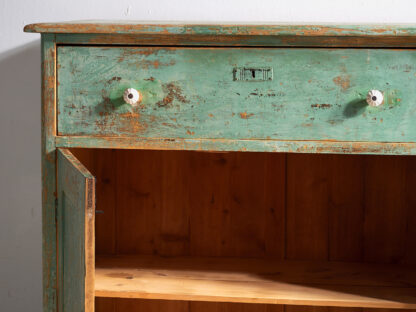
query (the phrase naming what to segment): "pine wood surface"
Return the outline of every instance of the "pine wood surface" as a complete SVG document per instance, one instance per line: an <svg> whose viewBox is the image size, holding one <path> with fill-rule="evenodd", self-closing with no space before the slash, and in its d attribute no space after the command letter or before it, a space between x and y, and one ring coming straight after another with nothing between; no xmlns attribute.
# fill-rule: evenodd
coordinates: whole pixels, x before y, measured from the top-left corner
<svg viewBox="0 0 416 312"><path fill-rule="evenodd" d="M104 210L104 214L97 214L97 230L101 226L106 234L97 234L97 246L105 246L107 242L117 247L99 252L96 257L120 254L136 255L249 258L332 263L337 261L367 265L371 268L371 263L387 264L393 270L402 264L415 267L414 251L416 242L412 227L415 198L413 193L406 191L415 181L415 157L405 157L256 153L207 153L179 151L82 150L75 149L81 159L92 159L93 168L99 158L101 171L110 173L103 179L95 168L90 169L108 189L116 190L114 194L104 193L105 198L114 198L115 207L107 201L101 204L98 195L97 210ZM276 305L288 311L322 311L330 309L362 311L362 308L340 308ZM114 305L122 305L125 299L118 299ZM351 295L348 291L343 290L344 295ZM107 209L112 217L106 217ZM393 305L383 303L385 308ZM162 282L164 276L157 276ZM357 306L369 306L361 303Z"/></svg>

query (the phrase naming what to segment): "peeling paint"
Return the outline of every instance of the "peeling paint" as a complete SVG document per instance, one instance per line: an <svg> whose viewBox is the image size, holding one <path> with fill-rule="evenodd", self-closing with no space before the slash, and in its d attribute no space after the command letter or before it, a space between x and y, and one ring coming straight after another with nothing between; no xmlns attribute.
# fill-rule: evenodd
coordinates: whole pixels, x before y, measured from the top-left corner
<svg viewBox="0 0 416 312"><path fill-rule="evenodd" d="M369 36L412 36L416 34L416 27L409 25L327 25L277 25L269 24L255 25L233 24L227 25L181 24L161 24L129 23L113 23L87 22L75 23L43 23L26 25L23 31L30 32L76 33L136 34L147 35L156 34L182 35L187 34L195 36L199 35L228 36L242 35L251 36L307 36L311 37L320 36L327 36L331 37L338 36L358 36L362 37Z"/></svg>
<svg viewBox="0 0 416 312"><path fill-rule="evenodd" d="M338 76L333 79L333 82L337 85L341 87L343 91L346 91L350 86L350 80L349 76L343 75L339 76Z"/></svg>
<svg viewBox="0 0 416 312"><path fill-rule="evenodd" d="M240 113L239 114L242 119L248 119L254 115L253 113L242 112Z"/></svg>
<svg viewBox="0 0 416 312"><path fill-rule="evenodd" d="M332 104L312 104L311 107L314 108L321 108L325 109L333 107L332 106Z"/></svg>
<svg viewBox="0 0 416 312"><path fill-rule="evenodd" d="M373 141L416 141L416 125L409 114L411 98L416 96L416 76L410 75L404 80L402 69L414 59L414 50L370 49L284 49L188 48L160 48L158 52L156 47L99 47L59 46L60 67L58 75L62 81L57 90L61 97L59 103L58 126L60 135L80 135L160 137L182 137L189 128L195 138L281 139L290 140L304 139L313 140L321 139ZM233 82L232 69L242 61L250 63L254 61L265 62L291 78L291 83L279 80L255 82ZM380 85L389 104L375 109L369 108L365 101L366 94L375 85ZM125 104L121 93L130 86L141 92L143 101L135 108ZM158 60L159 64L176 62L171 66L153 66L137 71L133 65L143 60L152 61ZM152 53L134 53L125 51L138 51L152 49ZM127 55L122 62L114 66L121 55ZM95 81L91 84L79 84L78 81ZM242 128L240 120L249 120ZM365 62L370 53L370 63ZM70 73L74 67L77 73Z"/></svg>

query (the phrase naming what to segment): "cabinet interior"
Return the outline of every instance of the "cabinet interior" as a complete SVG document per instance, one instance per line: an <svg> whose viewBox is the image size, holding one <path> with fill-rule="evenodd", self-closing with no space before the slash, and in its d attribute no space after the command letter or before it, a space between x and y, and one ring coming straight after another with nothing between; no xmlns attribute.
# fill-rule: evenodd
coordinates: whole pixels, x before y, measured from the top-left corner
<svg viewBox="0 0 416 312"><path fill-rule="evenodd" d="M265 311L286 311L331 310L362 311L371 308L416 308L416 156L341 155L237 152L217 153L185 151L115 150L109 149L71 149L74 154L96 178L96 210L95 239L96 261L96 311Z"/></svg>

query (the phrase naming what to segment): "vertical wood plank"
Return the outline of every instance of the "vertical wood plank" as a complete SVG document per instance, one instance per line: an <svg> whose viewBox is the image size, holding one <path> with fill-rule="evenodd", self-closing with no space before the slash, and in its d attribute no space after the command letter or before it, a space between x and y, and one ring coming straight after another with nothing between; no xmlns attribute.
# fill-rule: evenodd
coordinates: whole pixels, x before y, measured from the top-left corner
<svg viewBox="0 0 416 312"><path fill-rule="evenodd" d="M42 131L41 145L42 155L41 163L42 169L42 258L43 294L43 312L52 312L57 311L57 250L56 233L57 229L56 224L56 158L55 141L56 127L55 120L56 112L55 97L56 75L56 55L55 34L42 34L41 39L42 71Z"/></svg>
<svg viewBox="0 0 416 312"><path fill-rule="evenodd" d="M416 156L411 156L406 158L407 162L406 177L406 194L407 198L406 203L406 228L405 257L403 262L406 264L416 264L416 194L415 190L416 182Z"/></svg>
<svg viewBox="0 0 416 312"><path fill-rule="evenodd" d="M329 231L329 261L350 261L357 262L362 261L363 249L364 202L364 157L357 155L332 155L328 157L328 164L330 180L329 195ZM337 312L361 312L362 308L322 307L318 311Z"/></svg>
<svg viewBox="0 0 416 312"><path fill-rule="evenodd" d="M189 184L189 152L166 151L162 153L155 151L117 151L117 162L118 166L117 175L117 247L117 253L133 253L156 254L167 256L184 255L189 254L189 207L190 203L189 196L190 189Z"/></svg>
<svg viewBox="0 0 416 312"><path fill-rule="evenodd" d="M101 196L97 198L96 228L96 251L97 254L115 254L116 250L116 221L117 219L116 212L118 208L118 203L116 199L117 186L116 185L117 159L117 154L115 150L101 150L93 156L96 169L93 173L97 180L97 192L99 192Z"/></svg>
<svg viewBox="0 0 416 312"><path fill-rule="evenodd" d="M95 310L91 312L116 312L116 299L114 298L108 298L96 297L95 300Z"/></svg>
<svg viewBox="0 0 416 312"><path fill-rule="evenodd" d="M288 154L287 159L287 186L286 237L286 258L292 260L327 260L328 256L328 192L329 188L328 173L328 155L296 154ZM328 307L312 307L285 305L285 312L327 312Z"/></svg>
<svg viewBox="0 0 416 312"><path fill-rule="evenodd" d="M360 261L362 252L363 198L363 162L361 158L341 155L321 155L305 154L294 155L288 154L287 173L287 239L286 255L287 259L312 260ZM361 311L361 309L352 309L325 307L284 306L287 312L308 311L334 311L338 312L345 311Z"/></svg>
<svg viewBox="0 0 416 312"><path fill-rule="evenodd" d="M366 158L365 191L366 189L365 199L364 249L364 260L369 262L390 263L396 263L402 261L405 253L406 215L406 164L404 157L396 156L374 156Z"/></svg>
<svg viewBox="0 0 416 312"><path fill-rule="evenodd" d="M115 254L116 242L116 232L115 234L117 205L116 194L117 188L116 181L117 163L116 158L117 154L117 150L109 149L87 149L79 148L70 150L89 171L93 174L97 181L96 190L98 195L96 201L96 222L95 226L96 246L96 253L101 255L104 254Z"/></svg>
<svg viewBox="0 0 416 312"><path fill-rule="evenodd" d="M250 257L264 257L265 253L265 224L264 201L264 192L261 190L264 185L264 159L263 155L256 153L232 153L232 161L226 170L229 170L228 201L228 205L223 209L224 213L224 218L227 222L223 230L225 233L222 243L223 250L222 255L227 256Z"/></svg>
<svg viewBox="0 0 416 312"><path fill-rule="evenodd" d="M162 172L161 191L161 206L159 219L160 227L158 250L159 254L169 256L188 255L190 246L189 227L190 229L190 198L191 194L190 185L190 178L193 173L189 168L190 152L183 151L179 152L171 151L165 151L161 157L161 168ZM193 209L199 209L196 205Z"/></svg>
<svg viewBox="0 0 416 312"><path fill-rule="evenodd" d="M229 224L229 196L230 172L229 167L234 158L234 153L194 153L191 157L190 163L192 175L191 180L192 195L190 199L190 204L192 208L190 213L191 223L190 234L191 240L190 255L197 256L224 256L224 247L222 246L226 244L226 234L224 230Z"/></svg>
<svg viewBox="0 0 416 312"><path fill-rule="evenodd" d="M152 151L117 151L117 233L121 235L117 239L118 253L155 253L163 255L236 256L257 257L269 256L283 258L284 248L285 154L239 153L200 153L181 151L156 152Z"/></svg>
<svg viewBox="0 0 416 312"><path fill-rule="evenodd" d="M328 192L329 188L328 175L328 155L296 154L288 154L287 163L287 186L286 253L286 258L292 260L328 260Z"/></svg>
<svg viewBox="0 0 416 312"><path fill-rule="evenodd" d="M192 195L190 199L192 208L190 213L191 227L191 254L200 256L259 257L269 256L282 258L284 253L284 208L285 156L277 153L274 157L260 153L216 153L193 153L191 159L192 181L190 185Z"/></svg>
<svg viewBox="0 0 416 312"><path fill-rule="evenodd" d="M266 256L283 260L285 256L286 244L285 236L286 230L286 175L286 154L282 153L267 153L264 160L264 181L262 186L264 194L265 200L263 204L265 211L265 240Z"/></svg>
<svg viewBox="0 0 416 312"><path fill-rule="evenodd" d="M229 167L230 173L229 196L227 211L229 224L225 227L226 235L223 254L227 256L250 257L264 257L269 255L277 257L283 257L284 249L284 229L283 225L284 203L284 188L285 174L284 157L278 155L271 160L269 156L263 153L234 153Z"/></svg>
<svg viewBox="0 0 416 312"><path fill-rule="evenodd" d="M328 164L330 181L329 192L329 256L328 260L337 261L352 261L356 262L362 260L363 246L364 205L364 157L357 155L333 155L328 157Z"/></svg>
<svg viewBox="0 0 416 312"><path fill-rule="evenodd" d="M407 199L411 195L406 192L408 188L406 184L408 182L407 177L408 164L405 157L397 156L366 156L365 185L365 213L364 236L364 260L369 262L386 263L396 263L405 261L406 247ZM362 312L393 312L393 309L370 309L364 308Z"/></svg>
<svg viewBox="0 0 416 312"><path fill-rule="evenodd" d="M332 261L350 261L357 262L362 261L363 251L364 200L364 157L359 155L333 155L328 157L329 174L330 178L329 203L329 260ZM325 310L328 312L361 312L362 308L322 307L319 311Z"/></svg>
<svg viewBox="0 0 416 312"><path fill-rule="evenodd" d="M120 150L117 155L117 217L116 234L117 236L116 249L117 254L158 254L158 239L160 231L161 199L161 191L162 172L160 169L161 159L161 155L158 151Z"/></svg>

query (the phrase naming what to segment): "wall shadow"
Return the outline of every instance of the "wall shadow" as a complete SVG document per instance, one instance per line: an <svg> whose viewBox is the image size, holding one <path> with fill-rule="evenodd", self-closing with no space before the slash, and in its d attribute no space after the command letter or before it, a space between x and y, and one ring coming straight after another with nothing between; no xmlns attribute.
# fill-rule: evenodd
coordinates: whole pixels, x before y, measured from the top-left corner
<svg viewBox="0 0 416 312"><path fill-rule="evenodd" d="M1 222L0 233L0 282L0 294L1 310L6 311L42 310L42 297L41 248L42 244L41 231L41 172L40 168L41 120L41 84L40 39L33 42L0 54L0 156L0 218Z"/></svg>

